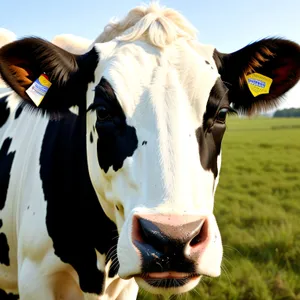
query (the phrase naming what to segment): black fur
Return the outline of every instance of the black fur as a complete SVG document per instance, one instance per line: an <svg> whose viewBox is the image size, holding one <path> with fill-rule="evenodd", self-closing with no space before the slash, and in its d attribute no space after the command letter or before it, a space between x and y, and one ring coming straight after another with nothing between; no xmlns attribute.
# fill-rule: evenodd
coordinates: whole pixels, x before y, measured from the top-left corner
<svg viewBox="0 0 300 300"><path fill-rule="evenodd" d="M23 107L21 104L17 109L15 113L15 119L17 119L20 115L22 113Z"/></svg>
<svg viewBox="0 0 300 300"><path fill-rule="evenodd" d="M138 145L138 141L135 128L131 126L127 125L125 115L109 83L104 79L102 79L98 89L96 87L95 100L89 109L98 110L96 109L104 106L111 117L103 121L99 119L96 124L96 128L99 138L97 143L98 155L99 166L106 172L112 166L114 171L118 171L123 165L124 160L128 157L132 156Z"/></svg>
<svg viewBox="0 0 300 300"><path fill-rule="evenodd" d="M199 146L200 161L203 169L207 170L211 170L216 178L218 174L217 159L220 153L222 139L226 128L225 123L221 123L217 121L217 113L220 108L224 107L229 108L229 101L227 95L227 89L224 85L222 81L218 79L211 91L206 107L203 119L203 125L196 130L196 135Z"/></svg>
<svg viewBox="0 0 300 300"><path fill-rule="evenodd" d="M8 118L10 113L10 110L8 106L7 105L7 97L9 96L5 96L0 99L0 128L4 125Z"/></svg>
<svg viewBox="0 0 300 300"><path fill-rule="evenodd" d="M7 294L4 290L0 289L0 300L17 300L19 299L19 295L13 294L14 293L9 293Z"/></svg>
<svg viewBox="0 0 300 300"><path fill-rule="evenodd" d="M6 200L10 177L11 168L14 160L15 152L9 152L9 150L12 140L11 138L6 138L3 143L0 149L0 167L1 165L0 172L0 211L4 208Z"/></svg>
<svg viewBox="0 0 300 300"><path fill-rule="evenodd" d="M10 265L9 252L9 246L8 244L6 235L2 232L1 234L0 232L0 264L4 264L4 265L8 266Z"/></svg>

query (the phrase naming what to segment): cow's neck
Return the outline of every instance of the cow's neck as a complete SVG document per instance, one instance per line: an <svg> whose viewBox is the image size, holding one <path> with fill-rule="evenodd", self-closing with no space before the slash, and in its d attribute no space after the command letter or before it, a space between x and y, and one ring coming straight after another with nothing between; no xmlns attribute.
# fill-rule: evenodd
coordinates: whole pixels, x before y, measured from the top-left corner
<svg viewBox="0 0 300 300"><path fill-rule="evenodd" d="M43 188L47 205L47 214L46 223L49 234L52 239L56 255L63 261L72 265L79 275L81 289L85 292L102 294L106 276L114 277L119 267L115 265L107 273L102 262L107 262L106 254L117 242L117 232L115 224L107 218L100 205L90 181L87 165L87 157L85 140L86 136L85 118L71 114L60 121L49 121L45 134L41 152L40 161L41 166L40 173L43 184ZM97 265L97 255L98 257L98 268Z"/></svg>

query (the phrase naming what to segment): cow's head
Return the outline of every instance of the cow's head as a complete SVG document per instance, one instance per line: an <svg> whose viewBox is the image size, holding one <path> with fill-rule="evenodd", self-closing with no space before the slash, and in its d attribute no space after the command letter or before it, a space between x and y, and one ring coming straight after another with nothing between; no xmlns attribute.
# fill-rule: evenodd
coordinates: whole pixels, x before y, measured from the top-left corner
<svg viewBox="0 0 300 300"><path fill-rule="evenodd" d="M75 56L43 40L30 38L17 41L2 48L0 52L0 74L25 102L32 103L25 91L39 75L45 72L53 84L38 109L66 114L71 106L77 105L86 130L87 157L90 177L100 202L107 216L116 223L119 233L117 256L120 265L119 274L124 279L134 277L139 285L153 293L182 293L195 287L202 275L219 276L222 256L222 246L220 234L213 212L214 196L220 172L222 139L226 128L226 116L233 108L249 113L276 105L282 95L298 82L300 74L300 48L298 44L283 39L266 39L253 43L238 51L230 54L222 54L212 47L198 44L192 26L173 10L156 10L152 7L150 12L144 9L143 14L137 9L127 16L128 22L119 23L120 33L114 25L103 34L110 37L97 44L85 55ZM268 92L254 96L249 88L247 76L255 72L273 80ZM253 87L267 82L254 76L251 82Z"/></svg>

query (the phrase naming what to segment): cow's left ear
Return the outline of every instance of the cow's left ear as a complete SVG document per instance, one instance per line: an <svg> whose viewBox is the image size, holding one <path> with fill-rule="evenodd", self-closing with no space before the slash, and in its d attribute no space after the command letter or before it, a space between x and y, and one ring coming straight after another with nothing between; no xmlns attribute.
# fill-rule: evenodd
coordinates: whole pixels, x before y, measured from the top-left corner
<svg viewBox="0 0 300 300"><path fill-rule="evenodd" d="M288 40L273 38L271 39L264 39L249 45L235 52L228 54L221 53L215 50L214 57L217 66L222 79L229 89L229 99L236 109L249 114L265 110L277 106L280 102L281 97L299 81L300 75L300 47L298 44Z"/></svg>

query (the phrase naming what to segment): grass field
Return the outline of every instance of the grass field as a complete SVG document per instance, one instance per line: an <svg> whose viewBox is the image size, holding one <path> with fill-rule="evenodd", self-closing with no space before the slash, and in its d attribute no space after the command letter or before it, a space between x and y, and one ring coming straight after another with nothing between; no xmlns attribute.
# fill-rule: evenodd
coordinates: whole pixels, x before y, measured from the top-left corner
<svg viewBox="0 0 300 300"><path fill-rule="evenodd" d="M300 119L270 119L264 118L240 119L235 117L228 120L227 130L223 143L223 160L220 181L215 200L215 212L222 236L224 247L223 274L218 278L204 278L198 289L181 299L226 300L285 300L300 299ZM141 294L140 299L155 299Z"/></svg>

